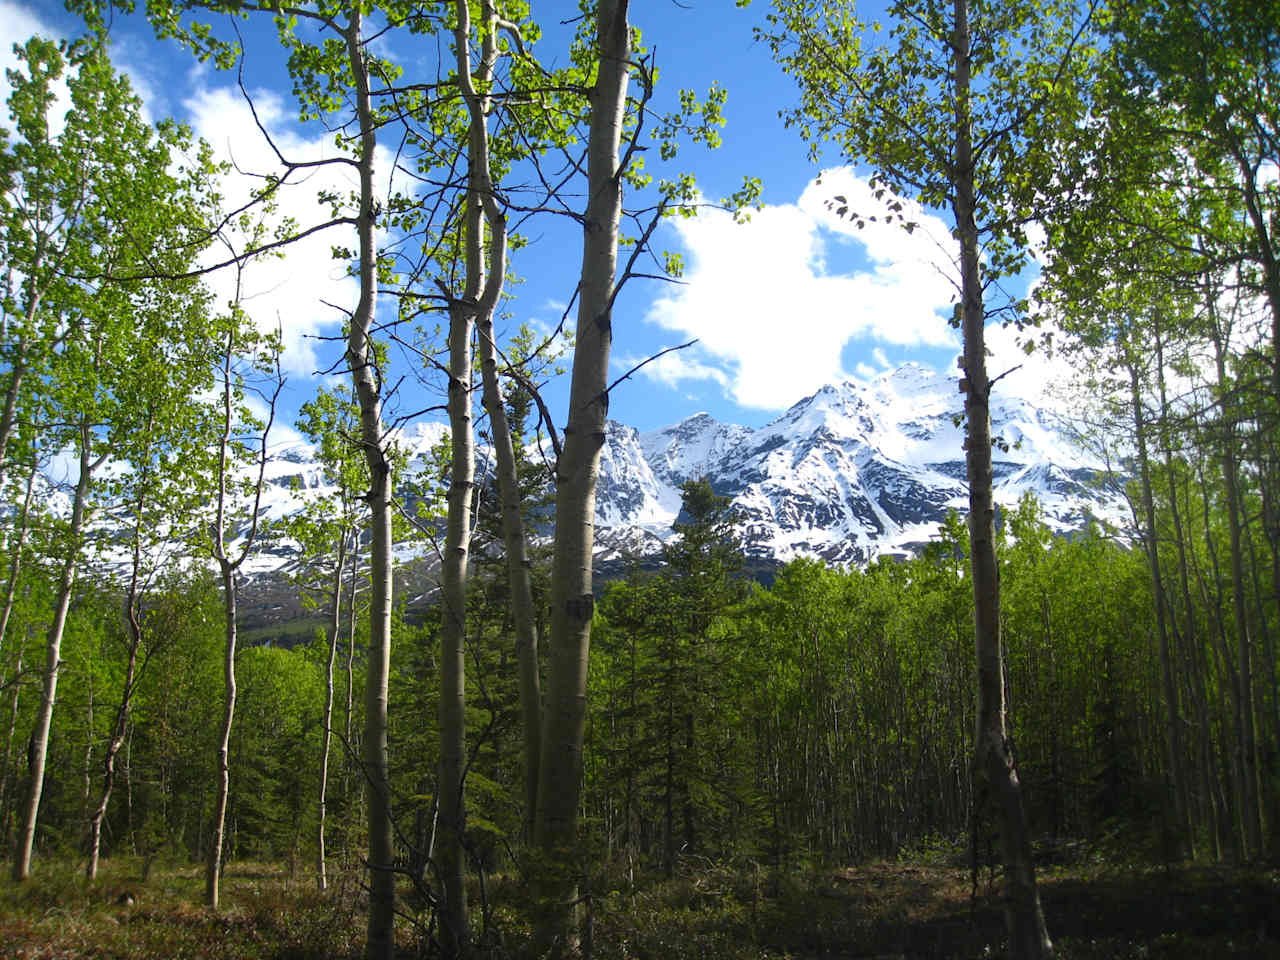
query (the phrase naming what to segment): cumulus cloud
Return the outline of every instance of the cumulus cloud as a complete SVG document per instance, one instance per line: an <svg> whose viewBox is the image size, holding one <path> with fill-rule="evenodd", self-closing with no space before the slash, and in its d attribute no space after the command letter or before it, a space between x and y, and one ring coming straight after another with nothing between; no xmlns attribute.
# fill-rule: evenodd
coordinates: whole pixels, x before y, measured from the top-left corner
<svg viewBox="0 0 1280 960"><path fill-rule="evenodd" d="M281 363L291 375L308 375L318 368L317 337L338 335L345 311L353 308L358 298L358 283L347 274L346 263L331 256L333 246L355 247L356 239L353 228L338 225L286 246L281 257L261 257L248 264L243 275L242 305L265 332L280 329L286 349ZM234 165L221 184L225 209L233 210L250 201L250 191L263 184L262 175L282 172L272 142L290 162L314 161L339 155L331 137L308 138L293 122L292 105L271 91L254 91L253 102L259 120L270 136L270 143L258 129L249 105L237 89L201 84L184 105L195 134L211 143L216 156ZM266 222L269 230L288 219L301 230L328 218L329 208L316 200L323 190L345 196L358 186L354 169L344 164L317 168L305 177L294 179L274 195L278 207ZM235 297L235 270L223 269L209 274L208 282L220 307ZM381 147L374 163L380 168L377 183L387 184L392 162L390 154ZM209 265L227 259L228 248L217 245L205 255ZM241 251L248 244L245 236L232 230L233 247Z"/></svg>
<svg viewBox="0 0 1280 960"><path fill-rule="evenodd" d="M1069 360L1059 351L1051 351L1039 346L1046 329L1030 329L1020 332L1016 327L993 324L986 327L985 338L988 353L987 368L989 377L1002 377L995 389L1000 392L1015 395L1051 409L1063 409L1078 387L1077 373ZM1029 352L1024 348L1030 341L1038 345Z"/></svg>
<svg viewBox="0 0 1280 960"><path fill-rule="evenodd" d="M824 172L794 203L766 206L743 225L715 209L675 223L688 265L684 286L653 303L646 318L660 327L700 340L698 355L649 365L645 372L658 380L711 379L726 384L731 397L741 405L765 409L783 408L818 386L848 375L841 362L841 351L854 340L904 347L953 345L955 338L946 321L955 288L949 278L954 246L945 222L907 202L902 213L917 226L909 234L900 224L887 222L884 202L876 199L866 181L844 168ZM856 269L836 269L829 264L850 254L860 257L864 264ZM848 214L860 213L865 225L860 230Z"/></svg>
<svg viewBox="0 0 1280 960"><path fill-rule="evenodd" d="M23 44L30 36L37 35L54 40L65 39L62 32L27 8L4 0L0 0L0 23L5 26L8 39L0 44L0 100L7 100L11 90L7 78L7 71L21 68L26 72L13 49L14 44ZM58 135L63 128L65 115L72 105L69 90L64 79L54 86L55 100L50 115L50 129L53 135ZM3 120L0 125L11 128L12 124L5 109Z"/></svg>
<svg viewBox="0 0 1280 960"><path fill-rule="evenodd" d="M647 376L671 388L675 388L683 381L712 380L727 390L731 385L730 379L723 370L716 366L698 361L685 349L664 354L645 366L642 370ZM633 357L624 358L621 364L626 371L643 361Z"/></svg>
<svg viewBox="0 0 1280 960"><path fill-rule="evenodd" d="M352 231L339 227L289 246L281 258L263 257L248 264L242 274L241 305L264 332L279 328L286 349L281 362L290 374L310 374L317 366L314 336L337 330L342 315L318 303L320 298L346 307L354 303L356 287L342 264L331 258L331 246L351 243ZM256 128L249 106L239 92L227 87L201 86L184 104L195 134L210 143L217 157L235 166L220 182L224 208L232 211L250 200L250 192L264 181L240 175L237 170L259 174L276 174L280 167L271 146ZM324 157L323 145L307 141L291 129L280 97L260 92L254 96L259 118L285 156L300 161ZM301 225L314 223L323 213L315 201L318 187L338 187L333 172L278 190L277 207L268 229L288 218ZM236 271L227 268L209 273L207 280L219 309L235 299ZM228 248L217 243L204 254L207 265L227 258ZM242 232L232 229L229 239L237 253L249 244Z"/></svg>
<svg viewBox="0 0 1280 960"><path fill-rule="evenodd" d="M264 332L280 329L286 349L281 362L291 375L309 375L318 365L315 336L337 334L344 316L321 300L349 309L357 299L356 281L346 275L346 265L331 258L332 245L354 246L354 231L336 227L289 247L284 258L261 258L245 268L242 304ZM218 77L202 67L190 71L185 78L195 88L182 104L195 134L211 143L217 159L233 163L240 170L262 175L280 173L278 159L254 123L250 108L236 88L214 85ZM254 97L260 119L286 157L292 160L312 160L334 156L336 152L331 137L306 138L293 121L292 106L273 93L257 92ZM347 169L331 168L322 170L278 194L279 204L268 225L268 229L288 219L305 228L328 215L316 200L318 190L349 191L356 183ZM146 120L173 109L157 85L156 70L136 40L117 39L112 51L114 66L126 75L141 100ZM0 0L0 21L16 39L38 34L58 40L64 33L26 7ZM233 209L248 201L250 190L262 184L261 178L244 177L233 169L219 184L225 210ZM220 309L235 296L235 274L230 269L210 273L206 279ZM11 70L19 65L9 43L0 44L0 67ZM63 83L53 115L60 120L71 103ZM205 265L227 258L227 249L217 244L204 254ZM385 171L379 182L385 183L391 156L384 151L377 157ZM242 250L246 239L233 233L233 245Z"/></svg>

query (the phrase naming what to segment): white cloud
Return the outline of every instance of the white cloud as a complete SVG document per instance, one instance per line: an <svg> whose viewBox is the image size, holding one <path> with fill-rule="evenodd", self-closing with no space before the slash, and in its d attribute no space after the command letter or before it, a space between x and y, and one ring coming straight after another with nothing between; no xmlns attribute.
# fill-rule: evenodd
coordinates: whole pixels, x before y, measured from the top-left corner
<svg viewBox="0 0 1280 960"><path fill-rule="evenodd" d="M919 225L912 233L880 218L860 230L827 204L836 195L845 197L847 207L866 216L885 212L865 181L846 169L828 171L807 187L797 203L768 206L740 225L722 211L710 210L675 225L687 254L686 285L654 302L646 319L660 326L700 340L698 355L645 370L660 379L675 372L718 369L736 403L764 409L781 409L820 385L847 375L839 358L844 347L857 338L898 346L947 346L956 341L944 318L955 289L947 277L952 243L948 227L939 219L907 203L903 213ZM868 260L866 268L842 273L827 266L847 243Z"/></svg>
<svg viewBox="0 0 1280 960"><path fill-rule="evenodd" d="M337 334L344 315L320 302L324 300L350 310L357 300L357 282L346 274L346 264L331 258L333 245L355 246L354 230L339 226L286 246L281 257L261 257L244 267L242 305L263 331L281 329L285 348L282 364L290 374L310 375L318 365L314 336ZM276 155L255 125L249 105L234 88L201 86L185 104L195 134L211 143L216 156L235 165L221 183L224 210L233 210L250 201L250 191L263 183L260 175L281 173ZM348 191L356 185L352 173L344 167L321 168L276 192L277 208L268 225L273 227L288 218L303 229L329 215L316 201L318 190ZM291 161L308 161L335 156L336 150L331 140L310 140L297 133L283 101L273 93L258 91L253 95L258 117L283 155ZM207 279L220 309L235 296L235 269L225 268L211 273ZM206 252L205 263L212 264L226 259L229 251L219 243ZM238 252L247 245L245 236L233 230L233 242Z"/></svg>
<svg viewBox="0 0 1280 960"><path fill-rule="evenodd" d="M891 365L884 350L880 347L875 347L872 351L872 356L876 363L883 369L888 369Z"/></svg>
<svg viewBox="0 0 1280 960"><path fill-rule="evenodd" d="M281 330L285 347L282 363L290 375L310 375L322 361L317 356L316 335L337 335L345 315L322 300L347 310L355 306L358 292L355 280L346 275L346 264L331 258L333 245L355 248L354 230L337 226L286 247L282 258L260 257L245 269L242 304L263 331ZM234 85L216 85L222 77L199 63L186 70L178 87L191 91L179 105L176 94L165 89L158 69L141 41L124 36L113 43L113 66L127 76L143 104L143 114L149 121L182 106L195 134L211 143L216 158L257 177L247 177L234 169L220 181L223 209L229 211L248 202L251 190L262 185L262 175L278 175L283 171L273 150L258 129L248 105ZM258 116L285 157L292 161L309 161L338 155L331 133L302 131L296 122L293 105L273 92L254 92ZM329 208L316 202L319 190L330 190L346 196L356 185L354 171L347 167L319 168L277 193L278 207L268 226L273 227L288 218L303 229L329 216ZM6 35L18 40L36 33L59 40L64 35L33 10L6 0L0 0L0 22ZM218 309L224 308L235 292L235 270L223 269L206 276ZM391 152L378 148L376 185L385 189L392 170ZM0 43L0 68L11 69L19 65L9 42ZM217 244L204 254L205 266L228 258L227 248ZM60 118L71 103L63 83L55 115ZM234 237L236 249L245 248L244 236ZM7 97L7 85L0 73L0 93ZM394 187L404 189L403 178L396 176Z"/></svg>
<svg viewBox="0 0 1280 960"><path fill-rule="evenodd" d="M1018 396L1054 410L1063 407L1069 394L1078 387L1076 370L1062 352L1046 350L1039 345L1045 329L1030 329L1020 332L1015 327L992 324L985 328L985 341L988 352L987 369L990 378L1003 377L994 387L997 392ZM1037 346L1028 354L1024 348L1027 342L1036 342Z"/></svg>
<svg viewBox="0 0 1280 960"><path fill-rule="evenodd" d="M665 354L644 366L640 372L652 379L675 389L681 381L693 381L711 380L717 383L723 388L728 389L731 384L728 376L718 367L698 361L690 352L691 347ZM633 368L644 358L626 357L614 364L619 375Z"/></svg>
<svg viewBox="0 0 1280 960"><path fill-rule="evenodd" d="M317 369L316 336L337 336L342 322L358 300L358 282L347 274L347 263L331 257L334 245L354 250L358 242L353 227L337 225L285 246L280 257L261 257L245 268L243 305L263 331L282 331L285 348L282 364L288 374L309 375ZM289 163L306 162L342 156L329 133L310 137L295 123L292 104L271 91L253 90L253 111L236 88L202 85L205 75L196 73L197 91L184 104L195 134L209 142L218 158L233 164L233 170L222 179L223 207L229 211L249 202L251 190L263 185L263 175L280 175L283 171L271 143ZM334 164L296 175L274 195L277 208L267 223L272 228L288 219L301 231L330 217L330 206L317 201L321 191L345 197L358 188L357 172L348 164ZM375 189L410 190L407 176L393 170L393 153L379 145L375 154ZM208 276L219 306L234 296L235 271L226 268ZM207 254L206 263L222 262L229 254L219 246ZM271 137L264 137L254 120L253 112ZM245 249L244 236L235 237L237 248Z"/></svg>
<svg viewBox="0 0 1280 960"><path fill-rule="evenodd" d="M21 69L26 72L26 64L21 64L13 49L14 44L22 44L33 35L38 35L55 41L65 39L61 31L51 25L27 8L4 0L0 0L0 24L7 39L0 43L0 100L7 100L11 90L7 77L7 71ZM63 78L54 85L55 101L50 116L50 131L55 136L62 132L66 112L72 107L68 86ZM12 130L12 124L6 108L0 125Z"/></svg>

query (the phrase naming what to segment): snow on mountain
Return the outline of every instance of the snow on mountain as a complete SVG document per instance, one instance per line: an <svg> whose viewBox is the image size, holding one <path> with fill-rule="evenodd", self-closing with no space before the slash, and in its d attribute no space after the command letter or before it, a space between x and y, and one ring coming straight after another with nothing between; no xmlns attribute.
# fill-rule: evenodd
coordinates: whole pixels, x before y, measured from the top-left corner
<svg viewBox="0 0 1280 960"><path fill-rule="evenodd" d="M837 563L864 563L881 554L904 554L933 537L947 510L968 508L958 380L908 363L869 382L850 380L822 387L759 429L721 423L703 412L667 427L642 433L611 420L602 454L596 508L597 557L603 562L652 557L672 534L671 526L681 508L680 484L706 475L718 493L731 497L748 556L781 561L808 555ZM1029 490L1041 500L1049 524L1061 532L1080 528L1089 514L1121 522L1123 507L1090 483L1102 469L1068 442L1053 412L1042 405L996 391L992 408L992 431L1002 442L995 452L996 500L1007 508ZM243 570L250 577L290 569L297 563L298 546L278 523L334 490L308 445L296 444L276 450L268 465L261 507L262 539ZM412 474L437 469L431 452L448 435L445 425L433 422L409 429L398 440ZM433 554L433 549L419 538L397 545L398 563ZM118 568L124 560L119 539L103 561ZM477 449L478 473L483 476L490 461L483 445Z"/></svg>
<svg viewBox="0 0 1280 960"><path fill-rule="evenodd" d="M865 562L882 553L903 553L931 537L948 509L966 510L967 498L960 419L963 409L957 381L910 363L866 383L853 380L825 386L758 430L723 424L699 413L677 424L639 435L647 471L634 462L634 456L607 455L602 466L598 523L602 528L636 527L665 537L678 512L680 483L706 475L717 491L732 498L748 554L785 561L804 554L835 562ZM1082 526L1086 512L1116 518L1120 509L1087 483L1101 468L1069 444L1051 411L1023 399L996 395L992 408L993 432L1004 445L995 451L996 498L1009 507L1027 490L1039 496L1050 524L1063 531ZM646 484L644 497L614 497L614 491L634 486L639 473L656 480L656 491ZM612 424L607 447L632 448L634 431Z"/></svg>

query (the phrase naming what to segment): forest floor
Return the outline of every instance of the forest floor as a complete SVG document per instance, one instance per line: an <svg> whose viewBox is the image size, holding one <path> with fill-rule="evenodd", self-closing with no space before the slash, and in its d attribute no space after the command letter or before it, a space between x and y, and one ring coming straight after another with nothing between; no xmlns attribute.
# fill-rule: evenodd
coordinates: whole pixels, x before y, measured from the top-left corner
<svg viewBox="0 0 1280 960"><path fill-rule="evenodd" d="M1001 904L984 871L975 894L969 870L947 865L897 862L787 873L776 879L763 869L686 864L678 877L596 893L591 914L591 955L600 959L736 958L758 960L996 958L1004 956ZM198 866L156 867L144 883L137 861L114 860L92 888L74 874L75 864L45 861L34 878L21 886L0 879L0 957L10 960L223 960L355 960L362 955L364 920L358 893L350 879L324 895L279 865L231 864L224 875L223 909L216 915L201 906L202 878ZM1041 869L1039 876L1044 907L1059 956L1068 960L1216 960L1220 958L1280 958L1280 868L1144 867L1096 864ZM477 958L518 957L526 936L516 881L497 877L488 884L490 926ZM427 937L415 937L412 922L401 923L403 958L426 956ZM485 913L477 896L474 912Z"/></svg>

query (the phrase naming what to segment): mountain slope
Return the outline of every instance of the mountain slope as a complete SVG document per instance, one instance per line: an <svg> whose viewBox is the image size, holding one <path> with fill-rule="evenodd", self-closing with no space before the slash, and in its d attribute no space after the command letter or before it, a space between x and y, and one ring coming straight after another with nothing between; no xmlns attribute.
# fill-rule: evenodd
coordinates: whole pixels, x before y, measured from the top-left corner
<svg viewBox="0 0 1280 960"><path fill-rule="evenodd" d="M722 424L702 412L671 426L644 434L613 424L601 473L599 524L610 542L624 541L624 529L665 537L679 509L679 484L704 475L737 509L748 554L785 561L804 554L835 562L864 562L881 553L902 553L929 539L949 509L967 509L962 427L958 426L962 405L956 381L909 363L866 384L851 381L825 386L758 430ZM993 433L1002 439L995 466L997 500L1008 507L1027 491L1040 498L1050 524L1063 531L1080 527L1088 513L1117 519L1121 506L1088 484L1101 470L1067 443L1052 413L1018 397L998 397L993 404Z"/></svg>
<svg viewBox="0 0 1280 960"><path fill-rule="evenodd" d="M597 560L613 569L658 553L681 507L680 485L705 475L718 492L733 499L747 556L768 564L810 555L834 563L864 563L881 554L905 554L931 538L948 510L967 510L961 400L956 381L909 363L866 383L852 380L825 386L758 429L722 423L700 412L676 424L644 433L611 421L601 460L596 512ZM997 396L992 404L993 433L1002 439L995 461L996 498L1007 507L1028 491L1039 497L1050 525L1063 532L1081 527L1088 513L1122 523L1124 505L1092 483L1102 469L1067 443L1055 417L1044 408L1014 395ZM243 570L252 579L296 570L298 547L277 523L333 490L309 447L297 444L278 451L268 465L261 541ZM412 475L434 470L432 452L445 435L443 424L423 424L399 438ZM421 537L397 545L397 563L433 558L435 549ZM103 553L104 565L120 569L126 559L117 542ZM478 474L484 477L489 451L478 448ZM419 572L414 595L430 589Z"/></svg>

